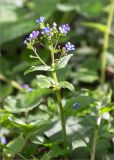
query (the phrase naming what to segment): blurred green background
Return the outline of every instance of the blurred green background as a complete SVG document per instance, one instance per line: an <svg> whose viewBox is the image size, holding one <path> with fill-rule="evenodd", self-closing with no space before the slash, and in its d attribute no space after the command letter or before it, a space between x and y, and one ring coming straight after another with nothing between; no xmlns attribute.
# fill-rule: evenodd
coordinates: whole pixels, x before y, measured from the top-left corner
<svg viewBox="0 0 114 160"><path fill-rule="evenodd" d="M101 62L102 64L101 56L103 52L104 40L104 36L108 31L109 39L108 47L106 51L106 67L104 72L106 77L105 81L107 90L109 91L107 103L111 102L111 109L107 110L107 112L113 109L114 107L112 103L114 100L114 15L112 18L112 27L107 31L107 23L110 10L110 0L0 0L0 43L1 47L0 66L0 121L4 128L8 128L8 135L3 130L3 135L6 135L8 142L20 134L20 129L24 134L28 134L26 130L31 131L31 127L28 123L40 119L46 115L47 117L55 115L55 110L53 108L57 106L55 99L52 95L43 101L45 105L40 106L37 110L33 110L37 100L43 95L49 94L48 91L39 91L37 84L36 76L37 72L30 74L24 75L25 70L31 66L40 64L39 60L32 59L28 56L32 55L32 51L27 49L23 42L26 37L34 30L38 30L38 25L36 21L40 16L45 16L47 21L51 26L55 21L59 25L69 23L71 30L67 37L60 41L60 45L63 45L69 41L75 44L76 50L67 67L57 72L59 80L67 80L75 86L76 92L76 96L81 93L80 89L89 89L92 91L91 95L100 101L102 98L105 94L95 90L100 85L101 73ZM93 125L95 119L89 114L89 118L83 115L92 112L88 106L91 102L89 98L81 97L79 95L77 99L82 106L79 110L79 117L82 113L83 120L78 119L81 126L84 132L83 135L78 127L77 132L82 136L77 136L76 132L72 130L74 137L74 144L80 147L83 144L80 141L80 137L85 137L85 131L90 139L88 143L89 148L91 145L91 133ZM103 127L100 131L101 140L98 144L98 157L108 152L112 153L114 148L111 143L112 134L110 137L108 128L112 123L114 128L113 118L114 114L112 111L109 116L110 122L103 121ZM72 106L76 99L71 99L67 104L66 100L67 98L72 97L72 94L65 90L62 90L63 103L66 103L66 106ZM48 63L50 61L48 52L44 48L39 46L38 51L43 60ZM27 157L30 150L31 150L30 154L36 154L37 146L30 141L31 147L26 150L21 153ZM22 84L27 84L31 88L38 89L32 93L21 93L22 88ZM74 112L71 108L66 113L69 118L71 113L71 115L78 114L78 111ZM24 126L16 121L15 118L20 118L22 121L27 122ZM21 107L15 106L15 103L18 99L22 102ZM26 115L26 110L31 112L28 117L28 121ZM78 154L78 149L76 154L80 156L83 151L82 149ZM14 120L7 118L11 115L13 116ZM105 129L106 133L103 140L102 138ZM44 112L38 111L43 108ZM85 154L86 156L87 149L85 148ZM114 129L110 132L114 134ZM5 101L7 105L3 105ZM87 110L83 108L87 106ZM110 160L113 155L111 153ZM46 109L47 105L49 110ZM28 102L28 105L24 102ZM87 120L87 123L83 122ZM89 128L89 131L85 130ZM20 135L19 138L23 138ZM102 160L108 160L107 158ZM92 124L90 121L91 118ZM49 126L50 129L52 126ZM34 127L32 126L35 131Z"/></svg>

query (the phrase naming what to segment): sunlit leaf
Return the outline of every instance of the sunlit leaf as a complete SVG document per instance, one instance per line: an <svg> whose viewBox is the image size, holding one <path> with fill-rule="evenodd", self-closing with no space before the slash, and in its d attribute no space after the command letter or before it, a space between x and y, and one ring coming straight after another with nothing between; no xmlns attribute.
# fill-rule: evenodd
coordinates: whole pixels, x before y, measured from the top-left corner
<svg viewBox="0 0 114 160"><path fill-rule="evenodd" d="M74 86L70 83L66 81L63 81L59 82L60 89L61 88L66 88L72 91L76 90L75 89Z"/></svg>
<svg viewBox="0 0 114 160"><path fill-rule="evenodd" d="M9 149L8 151L8 149L4 149L3 153L4 151L4 154L11 155L9 154L14 155L22 150L26 142L26 139L21 135L19 136L8 143L7 146Z"/></svg>
<svg viewBox="0 0 114 160"><path fill-rule="evenodd" d="M37 78L37 85L38 83L39 87L44 88L48 88L54 85L54 80L52 78L42 75L38 75L36 76Z"/></svg>
<svg viewBox="0 0 114 160"><path fill-rule="evenodd" d="M73 55L74 54L70 54L68 55L63 57L58 60L55 65L56 70L60 69L65 67L70 59Z"/></svg>
<svg viewBox="0 0 114 160"><path fill-rule="evenodd" d="M43 90L39 89L41 90L34 90L31 92L18 94L15 98L15 96L8 96L5 100L4 104L4 108L8 111L13 113L26 112L33 109L34 108L38 106L38 103L39 105L41 101L40 101L42 96L43 96L50 93L50 90L46 89L41 89Z"/></svg>
<svg viewBox="0 0 114 160"><path fill-rule="evenodd" d="M25 74L27 74L34 71L51 71L51 67L49 66L40 65L38 66L33 66L25 71Z"/></svg>
<svg viewBox="0 0 114 160"><path fill-rule="evenodd" d="M104 107L100 109L100 114L105 114L103 113L110 112L112 110L114 110L114 103L109 103L111 104L107 105Z"/></svg>

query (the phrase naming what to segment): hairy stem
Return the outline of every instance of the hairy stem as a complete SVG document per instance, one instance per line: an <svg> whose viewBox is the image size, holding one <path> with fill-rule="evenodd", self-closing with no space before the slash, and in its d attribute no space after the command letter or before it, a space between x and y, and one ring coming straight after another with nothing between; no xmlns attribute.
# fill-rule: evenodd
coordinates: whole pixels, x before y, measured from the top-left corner
<svg viewBox="0 0 114 160"><path fill-rule="evenodd" d="M104 34L104 40L103 49L101 57L101 85L103 85L105 81L105 75L106 61L107 52L109 41L109 36L111 29L112 22L113 16L113 10L114 0L110 0L109 14L107 22L107 29Z"/></svg>
<svg viewBox="0 0 114 160"><path fill-rule="evenodd" d="M65 121L63 107L61 101L61 97L59 88L58 83L57 77L55 69L55 67L54 54L52 50L51 52L52 66L53 69L52 74L53 78L55 82L55 87L56 95L59 107L61 122L63 135L64 141L64 148L66 151L68 146L67 145L67 136L66 132Z"/></svg>

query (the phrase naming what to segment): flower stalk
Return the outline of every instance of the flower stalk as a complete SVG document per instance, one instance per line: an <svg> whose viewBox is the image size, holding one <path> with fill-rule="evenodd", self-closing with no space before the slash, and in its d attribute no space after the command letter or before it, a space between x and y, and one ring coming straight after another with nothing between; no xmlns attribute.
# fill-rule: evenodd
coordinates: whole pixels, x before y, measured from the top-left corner
<svg viewBox="0 0 114 160"><path fill-rule="evenodd" d="M52 76L55 83L55 90L58 103L59 107L61 122L63 135L64 141L64 148L67 152L68 147L67 140L67 136L66 132L65 121L63 107L61 101L61 97L59 88L58 83L56 72L55 68L55 64L54 55L53 51L51 51L51 55L52 65L53 70L52 71Z"/></svg>

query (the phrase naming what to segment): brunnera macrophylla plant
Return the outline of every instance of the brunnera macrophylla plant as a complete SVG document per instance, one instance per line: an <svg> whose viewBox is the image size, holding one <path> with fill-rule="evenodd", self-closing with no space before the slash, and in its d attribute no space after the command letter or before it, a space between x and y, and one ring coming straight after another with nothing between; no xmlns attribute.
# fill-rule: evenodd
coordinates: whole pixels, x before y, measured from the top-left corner
<svg viewBox="0 0 114 160"><path fill-rule="evenodd" d="M66 81L64 81L58 82L56 71L66 66L69 60L73 55L74 54L69 54L70 51L74 51L75 50L75 46L69 42L68 42L61 47L59 44L59 40L63 37L67 36L67 35L70 30L69 24L64 24L58 27L55 21L51 27L49 24L44 23L45 17L41 17L37 20L36 21L38 24L39 29L36 31L32 31L29 36L24 40L24 44L26 44L28 49L31 49L34 53L34 55L29 56L32 58L37 58L41 63L41 65L37 66L33 66L29 69L26 72L26 73L34 71L48 71L52 72L52 77L48 77L44 75L37 75L36 77L38 81L39 86L42 88L49 88L51 87L54 91L56 95L60 113L60 117L61 121L63 135L64 141L64 149L67 150L68 150L68 142L67 137L65 124L64 111L61 100L61 93L60 95L61 88L66 88L72 91L74 90L74 88L72 84ZM37 52L37 49L35 48L36 44L40 44L46 47L48 49L50 53L51 63L48 65L43 61ZM59 54L59 58L57 59L55 59L55 55L58 54ZM79 104L75 104L76 109L78 105Z"/></svg>

